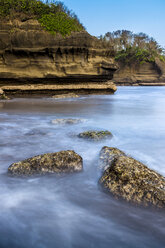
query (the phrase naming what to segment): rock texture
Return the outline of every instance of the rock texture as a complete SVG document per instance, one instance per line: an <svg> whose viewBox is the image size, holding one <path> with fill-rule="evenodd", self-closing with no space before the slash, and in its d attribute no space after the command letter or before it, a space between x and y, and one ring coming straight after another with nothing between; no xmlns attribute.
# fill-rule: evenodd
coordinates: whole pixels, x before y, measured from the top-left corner
<svg viewBox="0 0 165 248"><path fill-rule="evenodd" d="M100 180L101 185L115 196L118 198L122 198L129 202L132 202L138 205L142 205L147 206L151 205L162 208L165 208L165 178L149 168L140 162L128 156L124 153L116 148L104 147L101 151L100 158L101 162L105 165L105 170Z"/></svg>
<svg viewBox="0 0 165 248"><path fill-rule="evenodd" d="M78 135L79 138L83 138L88 140L99 141L107 138L111 138L113 137L111 132L107 131L88 131L81 133Z"/></svg>
<svg viewBox="0 0 165 248"><path fill-rule="evenodd" d="M78 124L84 122L84 120L82 119L54 119L56 120L52 120L52 124L59 125L67 125Z"/></svg>
<svg viewBox="0 0 165 248"><path fill-rule="evenodd" d="M29 176L37 174L44 175L42 174L55 173L63 173L78 172L82 170L83 166L82 158L77 154L73 151L63 151L55 153L50 153L33 157L17 163L12 164L8 169L8 172L13 175L21 176L26 175L24 176Z"/></svg>
<svg viewBox="0 0 165 248"><path fill-rule="evenodd" d="M55 36L43 30L37 20L29 20L22 22L17 20L0 23L0 86L7 92L13 93L17 92L22 93L34 91L42 92L55 91L51 93L53 94L65 93L72 90L78 92L82 90L82 92L97 91L114 92L116 89L115 85L111 82L107 85L103 83L112 79L114 72L117 68L112 57L110 55L111 51L103 48L101 42L96 38L91 36L86 32L75 33L65 39L60 36Z"/></svg>
<svg viewBox="0 0 165 248"><path fill-rule="evenodd" d="M115 72L113 81L118 85L165 85L165 63L159 60L160 59L155 59L157 60L153 63L145 62L147 63L139 64L134 64L128 65L121 63L119 63L119 69Z"/></svg>
<svg viewBox="0 0 165 248"><path fill-rule="evenodd" d="M4 91L2 91L4 90L0 88L0 100L6 100L10 99L6 96Z"/></svg>

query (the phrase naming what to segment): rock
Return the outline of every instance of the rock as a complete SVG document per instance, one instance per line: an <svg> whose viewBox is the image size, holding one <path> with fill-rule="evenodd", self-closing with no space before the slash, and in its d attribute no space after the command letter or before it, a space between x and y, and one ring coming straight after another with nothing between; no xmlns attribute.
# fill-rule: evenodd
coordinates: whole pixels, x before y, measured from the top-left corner
<svg viewBox="0 0 165 248"><path fill-rule="evenodd" d="M70 36L64 37L60 35L53 35L44 29L37 20L20 20L11 18L9 21L1 18L0 25L0 80L8 80L4 88L11 94L33 94L31 93L51 95L74 91L87 94L98 92L107 93L113 93L116 91L116 87L114 83L110 82L113 78L114 73L118 67L114 59L111 54L111 48L104 48L103 44L100 40L84 31L80 32L73 32ZM105 83L109 81L109 85Z"/></svg>
<svg viewBox="0 0 165 248"><path fill-rule="evenodd" d="M118 85L149 85L147 86L158 85L164 82L165 84L165 62L162 61L158 58L156 58L155 62L134 63L128 64L124 62L121 62L118 64L119 68L114 74L114 79L113 77L114 82Z"/></svg>
<svg viewBox="0 0 165 248"><path fill-rule="evenodd" d="M4 93L4 92L0 87L0 95L3 95Z"/></svg>
<svg viewBox="0 0 165 248"><path fill-rule="evenodd" d="M0 100L8 100L9 98L5 95L4 91L0 88Z"/></svg>
<svg viewBox="0 0 165 248"><path fill-rule="evenodd" d="M29 176L39 174L41 175L51 173L65 173L78 172L82 170L83 166L83 161L81 157L73 151L60 151L62 152L50 153L36 156L17 163L13 163L8 169L8 172L13 175L21 176L26 175L24 176Z"/></svg>
<svg viewBox="0 0 165 248"><path fill-rule="evenodd" d="M54 119L56 120L52 120L52 124L60 125L59 124L61 125L72 124L78 124L83 122L85 120L79 119Z"/></svg>
<svg viewBox="0 0 165 248"><path fill-rule="evenodd" d="M77 98L80 96L78 95L73 93L70 93L66 94L55 95L51 98L59 99L68 98Z"/></svg>
<svg viewBox="0 0 165 248"><path fill-rule="evenodd" d="M129 202L136 203L134 204L148 206L152 205L157 207L164 208L165 206L165 178L156 172L150 169L146 166L140 162L127 155L121 151L115 148L105 147L101 150L100 158L105 165L105 170L102 176L99 181L101 185L111 193L118 198L122 198Z"/></svg>
<svg viewBox="0 0 165 248"><path fill-rule="evenodd" d="M112 138L113 136L111 132L107 131L87 131L82 133L81 133L77 136L80 138L84 138L84 139L97 141L102 140L108 138Z"/></svg>

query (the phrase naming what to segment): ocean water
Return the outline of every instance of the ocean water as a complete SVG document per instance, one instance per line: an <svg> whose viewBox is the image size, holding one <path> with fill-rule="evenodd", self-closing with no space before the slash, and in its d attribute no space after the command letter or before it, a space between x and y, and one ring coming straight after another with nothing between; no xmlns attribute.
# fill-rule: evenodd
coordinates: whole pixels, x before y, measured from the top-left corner
<svg viewBox="0 0 165 248"><path fill-rule="evenodd" d="M165 176L165 87L118 87L118 91L113 95L100 95L84 96L73 99L53 99L49 98L31 99L25 99L21 98L0 102L0 232L0 248L27 248L31 247L40 248L132 248L165 248L165 212L151 209L134 206L123 201L117 200L112 196L103 192L98 183L102 171L98 164L99 151L105 145L119 148L150 167ZM61 150L74 150L82 156L84 169L82 173L65 175L53 175L40 177L24 178L10 177L7 173L8 166L13 163L43 153L60 151ZM83 140L76 137L81 131L92 130L110 130L114 135L113 139L95 143ZM59 118L80 118L84 120L82 124L61 126L52 124L52 120Z"/></svg>

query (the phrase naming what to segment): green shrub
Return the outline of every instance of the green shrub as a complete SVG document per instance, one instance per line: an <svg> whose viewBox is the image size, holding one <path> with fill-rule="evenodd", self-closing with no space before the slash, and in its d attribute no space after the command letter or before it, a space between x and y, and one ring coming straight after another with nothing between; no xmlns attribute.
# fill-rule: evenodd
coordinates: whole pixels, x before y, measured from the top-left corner
<svg viewBox="0 0 165 248"><path fill-rule="evenodd" d="M70 35L72 31L73 32L78 32L85 29L81 23L79 21L76 15L69 10L67 8L64 4L60 2L48 1L45 3L39 0L0 0L0 19L5 19L3 18L7 17L11 19L18 18L20 17L21 20L22 13L24 15L24 19L28 19L33 18L37 19L45 29L53 34L59 33L63 35L63 36Z"/></svg>
<svg viewBox="0 0 165 248"><path fill-rule="evenodd" d="M58 32L64 36L69 35L72 33L70 32L74 32L83 30L82 26L77 23L73 18L69 17L68 16L66 13L62 12L58 12L55 14L51 13L49 14L43 15L41 19L38 20L45 29L53 34L59 33Z"/></svg>
<svg viewBox="0 0 165 248"><path fill-rule="evenodd" d="M130 47L123 50L116 52L115 59L117 61L123 62L127 64L130 64L135 62L138 63L150 62L154 62L156 57L158 57L162 59L164 59L164 56L160 56L156 51L152 50L143 49L138 47Z"/></svg>

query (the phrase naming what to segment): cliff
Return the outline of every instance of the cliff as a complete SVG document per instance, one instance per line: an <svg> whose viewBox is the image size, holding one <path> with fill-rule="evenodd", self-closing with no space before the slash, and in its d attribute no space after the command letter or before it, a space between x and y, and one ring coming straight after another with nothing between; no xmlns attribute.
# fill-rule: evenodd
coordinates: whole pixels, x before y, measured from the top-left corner
<svg viewBox="0 0 165 248"><path fill-rule="evenodd" d="M150 85L154 86L159 85L165 85L165 63L161 61L159 60L161 59L156 59L155 62L145 62L140 64L134 63L130 64L130 65L122 63L120 61L119 65L118 63L119 69L115 72L113 81L118 85L143 85L145 86Z"/></svg>
<svg viewBox="0 0 165 248"><path fill-rule="evenodd" d="M97 38L90 36L87 32L83 31L78 33L74 33L70 36L65 38L59 35L53 35L43 30L43 29L37 20L20 21L16 19L12 21L0 22L0 86L5 91L9 93L22 92L30 92L38 90L40 93L53 90L52 95L57 91L65 92L68 90L87 92L92 91L105 91L113 92L117 89L114 84L110 82L117 67L111 55L111 50L102 48L102 43Z"/></svg>

